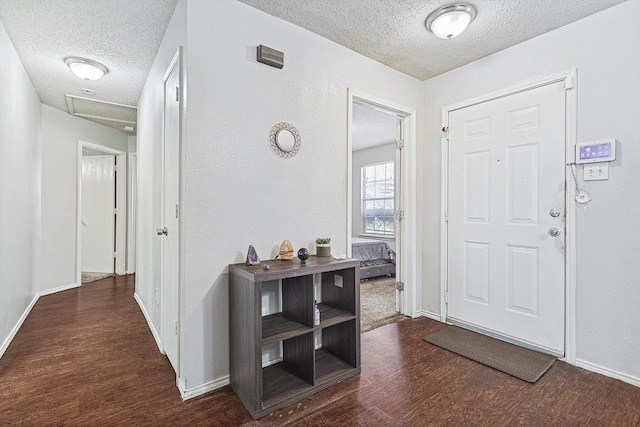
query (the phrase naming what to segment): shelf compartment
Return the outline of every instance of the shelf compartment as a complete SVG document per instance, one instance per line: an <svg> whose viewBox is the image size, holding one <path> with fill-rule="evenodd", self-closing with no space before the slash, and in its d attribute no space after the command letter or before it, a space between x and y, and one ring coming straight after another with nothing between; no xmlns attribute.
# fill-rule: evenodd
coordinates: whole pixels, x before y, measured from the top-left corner
<svg viewBox="0 0 640 427"><path fill-rule="evenodd" d="M336 324L355 319L356 315L346 311L323 303L318 304L318 308L320 311L320 327L325 328Z"/></svg>
<svg viewBox="0 0 640 427"><path fill-rule="evenodd" d="M283 361L279 363L263 368L263 403L262 407L265 408L288 397L304 391L313 387L313 386L302 379L289 369Z"/></svg>
<svg viewBox="0 0 640 427"><path fill-rule="evenodd" d="M274 314L262 317L262 345L295 337L309 332L312 328L296 321L288 317L283 313L276 313Z"/></svg>
<svg viewBox="0 0 640 427"><path fill-rule="evenodd" d="M322 287L322 302L327 305L346 311L353 314L357 314L357 309L359 306L359 280L355 269L342 269L322 273L321 279ZM338 279L341 283L341 286L335 286Z"/></svg>
<svg viewBox="0 0 640 427"><path fill-rule="evenodd" d="M359 335L360 335L358 318L333 325L322 329L322 348L341 360L353 368L360 366L360 346Z"/></svg>
<svg viewBox="0 0 640 427"><path fill-rule="evenodd" d="M289 339L283 341L283 361L262 369L263 398L262 399L264 408L275 402L269 402L272 400L281 400L299 393L305 390L313 387L315 373L313 359L314 352L313 333L312 332Z"/></svg>
<svg viewBox="0 0 640 427"><path fill-rule="evenodd" d="M326 349L322 348L315 350L316 376L316 386L342 376L348 376L353 374L354 367L342 359L336 356Z"/></svg>

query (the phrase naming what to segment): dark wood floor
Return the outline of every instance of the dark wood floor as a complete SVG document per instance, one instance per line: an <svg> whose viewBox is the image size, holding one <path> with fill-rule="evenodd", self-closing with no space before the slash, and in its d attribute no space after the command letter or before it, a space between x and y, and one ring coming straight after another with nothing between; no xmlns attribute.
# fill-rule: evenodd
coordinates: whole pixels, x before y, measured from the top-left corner
<svg viewBox="0 0 640 427"><path fill-rule="evenodd" d="M541 426L640 426L640 388L559 362L555 363L536 384L529 384L473 362L421 341L424 335L443 327L440 323L424 318L388 325L362 335L362 374L257 421L253 421L228 386L183 403L175 386L175 378L167 359L159 353L142 315L133 298L134 276L120 276L41 298L36 305L0 362L0 425L83 425L110 426L114 425L315 426L502 426L520 425Z"/></svg>

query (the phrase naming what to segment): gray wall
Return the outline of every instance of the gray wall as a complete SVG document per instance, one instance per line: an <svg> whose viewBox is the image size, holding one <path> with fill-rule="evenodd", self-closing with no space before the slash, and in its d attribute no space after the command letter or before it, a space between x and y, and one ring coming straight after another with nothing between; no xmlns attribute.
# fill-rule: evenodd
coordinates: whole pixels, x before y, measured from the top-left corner
<svg viewBox="0 0 640 427"><path fill-rule="evenodd" d="M40 100L2 24L0 22L0 356L4 353L11 339L15 334L26 311L32 302L35 295L40 274L39 270L41 173L42 150L40 122L42 113Z"/></svg>
<svg viewBox="0 0 640 427"><path fill-rule="evenodd" d="M128 147L127 135L123 132L67 113L43 104L42 109L42 138L43 142L42 177L42 272L44 279L39 286L39 291L70 285L76 283L76 217L77 167L78 140L94 143L126 152Z"/></svg>

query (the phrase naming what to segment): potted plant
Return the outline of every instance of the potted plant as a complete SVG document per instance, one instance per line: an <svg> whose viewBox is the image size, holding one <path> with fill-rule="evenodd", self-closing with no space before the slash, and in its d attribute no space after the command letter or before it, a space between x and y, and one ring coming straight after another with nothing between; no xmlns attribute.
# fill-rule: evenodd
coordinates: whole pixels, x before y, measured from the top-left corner
<svg viewBox="0 0 640 427"><path fill-rule="evenodd" d="M331 256L331 246L330 244L331 238L316 238L315 243L316 241L316 255L320 257L327 257Z"/></svg>

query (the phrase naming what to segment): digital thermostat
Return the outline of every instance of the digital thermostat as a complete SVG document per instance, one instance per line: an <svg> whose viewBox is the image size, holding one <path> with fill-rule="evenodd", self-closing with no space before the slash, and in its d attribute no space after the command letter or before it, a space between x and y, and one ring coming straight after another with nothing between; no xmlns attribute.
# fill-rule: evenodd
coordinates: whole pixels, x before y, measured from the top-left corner
<svg viewBox="0 0 640 427"><path fill-rule="evenodd" d="M608 139L599 141L579 143L576 144L576 158L575 162L579 164L584 163L606 162L615 160L615 155L616 139Z"/></svg>

